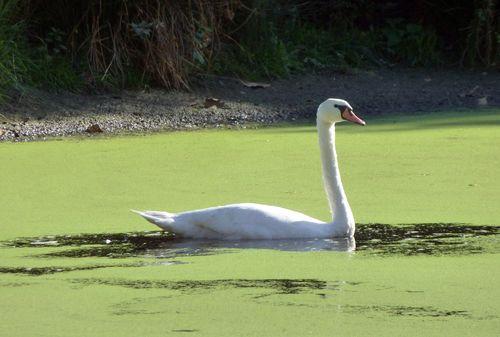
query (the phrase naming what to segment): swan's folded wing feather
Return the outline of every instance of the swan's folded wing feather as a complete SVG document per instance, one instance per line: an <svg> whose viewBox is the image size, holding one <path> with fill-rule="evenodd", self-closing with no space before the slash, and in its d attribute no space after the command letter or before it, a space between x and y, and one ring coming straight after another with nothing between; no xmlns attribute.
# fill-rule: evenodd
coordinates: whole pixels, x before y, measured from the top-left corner
<svg viewBox="0 0 500 337"><path fill-rule="evenodd" d="M314 236L319 230L323 230L324 223L301 213L279 207L256 204L235 204L181 213L174 216L174 222L172 226L174 230L185 236L224 239L267 239L274 238Z"/></svg>

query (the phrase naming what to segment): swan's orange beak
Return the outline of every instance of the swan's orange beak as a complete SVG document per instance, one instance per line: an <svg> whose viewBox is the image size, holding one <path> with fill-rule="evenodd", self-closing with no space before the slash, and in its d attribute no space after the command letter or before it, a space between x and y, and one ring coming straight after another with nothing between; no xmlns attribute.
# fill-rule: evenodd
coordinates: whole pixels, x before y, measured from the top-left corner
<svg viewBox="0 0 500 337"><path fill-rule="evenodd" d="M366 125L366 122L354 114L354 112L348 108L346 108L341 114L343 119L344 119L351 122L364 126Z"/></svg>

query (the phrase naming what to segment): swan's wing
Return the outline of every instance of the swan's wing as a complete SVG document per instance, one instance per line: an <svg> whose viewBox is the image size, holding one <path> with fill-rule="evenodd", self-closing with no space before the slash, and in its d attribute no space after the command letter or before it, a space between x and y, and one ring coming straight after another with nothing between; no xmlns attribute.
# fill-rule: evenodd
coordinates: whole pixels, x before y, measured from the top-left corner
<svg viewBox="0 0 500 337"><path fill-rule="evenodd" d="M323 222L298 212L279 207L266 205L245 203L222 206L187 212L180 213L173 216L172 231L191 238L238 239L263 239L315 237L322 234L325 229Z"/></svg>

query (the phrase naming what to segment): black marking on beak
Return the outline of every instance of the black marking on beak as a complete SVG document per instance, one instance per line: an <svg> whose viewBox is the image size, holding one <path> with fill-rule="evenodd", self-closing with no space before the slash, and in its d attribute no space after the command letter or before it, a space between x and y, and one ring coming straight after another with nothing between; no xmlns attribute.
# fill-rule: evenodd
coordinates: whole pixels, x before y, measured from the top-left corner
<svg viewBox="0 0 500 337"><path fill-rule="evenodd" d="M344 105L340 105L336 104L334 106L340 110L341 114L340 114L342 119L347 120L344 116L345 111L352 112L352 109L349 109L348 106Z"/></svg>

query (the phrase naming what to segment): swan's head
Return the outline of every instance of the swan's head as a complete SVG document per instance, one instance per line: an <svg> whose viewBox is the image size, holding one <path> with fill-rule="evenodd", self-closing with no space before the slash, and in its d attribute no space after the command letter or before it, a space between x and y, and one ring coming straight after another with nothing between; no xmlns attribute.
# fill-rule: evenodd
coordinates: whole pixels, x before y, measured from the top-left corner
<svg viewBox="0 0 500 337"><path fill-rule="evenodd" d="M336 123L345 121L349 121L361 125L366 125L365 121L360 118L354 114L353 109L349 103L342 99L330 98L325 101L318 106L317 119L320 121L327 123Z"/></svg>

